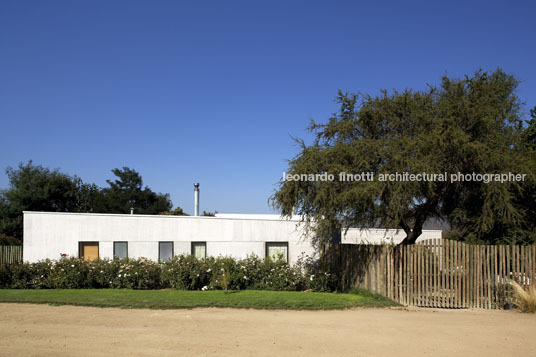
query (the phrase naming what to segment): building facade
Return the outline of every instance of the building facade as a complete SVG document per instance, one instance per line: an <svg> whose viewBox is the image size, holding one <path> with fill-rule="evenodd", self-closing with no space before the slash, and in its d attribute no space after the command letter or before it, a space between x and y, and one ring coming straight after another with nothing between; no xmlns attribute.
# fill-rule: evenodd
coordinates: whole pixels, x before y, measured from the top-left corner
<svg viewBox="0 0 536 357"><path fill-rule="evenodd" d="M279 256L291 263L295 263L303 255L313 256L315 252L310 237L305 236L298 219L283 219L278 215L219 214L215 217L188 216L144 215L82 213L37 212L24 212L24 240L23 257L24 261L35 262L46 259L58 259L62 255L86 259L123 257L138 258L143 257L156 261L166 260L176 255L185 254L192 254L200 258L207 256L229 256L237 258L244 258L252 254L262 257L270 256L274 257ZM366 230L350 229L342 234L342 243L358 244L397 243L403 239L404 233L396 230L374 229ZM424 231L420 239L441 238L441 230Z"/></svg>

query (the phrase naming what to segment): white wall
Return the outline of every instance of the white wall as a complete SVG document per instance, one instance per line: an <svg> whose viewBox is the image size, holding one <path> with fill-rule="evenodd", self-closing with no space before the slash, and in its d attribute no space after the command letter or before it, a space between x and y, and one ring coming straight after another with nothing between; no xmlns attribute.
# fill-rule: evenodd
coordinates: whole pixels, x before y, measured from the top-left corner
<svg viewBox="0 0 536 357"><path fill-rule="evenodd" d="M265 257L265 242L289 242L289 262L294 263L303 254L314 255L314 249L308 240L303 235L297 219L283 220L274 215L259 216L231 215L215 217L165 216L108 214L37 212L24 212L24 239L23 260L33 262L45 259L59 259L61 252L78 258L79 242L99 242L99 257L104 258L113 258L113 241L128 241L128 255L133 258L144 257L158 261L158 241L174 241L174 254L191 254L191 241L206 241L207 255L214 256L220 255L244 258L251 254ZM360 230L350 228L342 237L342 243L399 243L405 236L404 231L377 229ZM441 238L441 230L434 231L426 230L419 239Z"/></svg>
<svg viewBox="0 0 536 357"><path fill-rule="evenodd" d="M389 229L365 229L361 230L356 228L351 228L346 232L342 231L342 243L353 244L398 244L407 236L403 230ZM417 240L417 242L428 239L442 238L442 230L423 230L422 233Z"/></svg>
<svg viewBox="0 0 536 357"><path fill-rule="evenodd" d="M289 221L269 219L255 219L212 217L166 216L100 214L41 212L24 212L24 239L23 260L33 262L45 259L59 259L61 252L78 258L78 243L84 241L99 241L99 257L104 258L113 258L113 241L127 241L129 258L145 257L154 260L158 260L158 241L174 241L174 254L191 254L191 241L205 241L207 245L207 254L214 256L222 255L243 258L253 253L261 257L265 257L265 242L278 241L289 242L289 261L294 263L301 254L314 254L314 250L310 243L302 238L301 231L295 221Z"/></svg>

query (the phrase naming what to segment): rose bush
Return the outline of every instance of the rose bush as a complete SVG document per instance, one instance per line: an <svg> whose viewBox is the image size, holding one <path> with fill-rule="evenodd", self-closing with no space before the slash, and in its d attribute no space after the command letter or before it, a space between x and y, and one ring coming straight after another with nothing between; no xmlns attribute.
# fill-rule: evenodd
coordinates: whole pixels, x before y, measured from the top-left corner
<svg viewBox="0 0 536 357"><path fill-rule="evenodd" d="M337 291L339 280L338 273L325 270L310 257L301 257L296 264L291 265L281 260L262 259L253 255L243 259L236 259L228 257L209 257L205 259L198 259L191 255L179 255L169 261L158 263L145 258L133 259L100 259L88 262L75 258L62 256L59 260L46 260L35 263L23 263L0 266L0 288L53 289L104 288L157 289L169 288L185 290L216 290L221 289L236 290L253 289L260 290L301 291L310 289L314 291Z"/></svg>

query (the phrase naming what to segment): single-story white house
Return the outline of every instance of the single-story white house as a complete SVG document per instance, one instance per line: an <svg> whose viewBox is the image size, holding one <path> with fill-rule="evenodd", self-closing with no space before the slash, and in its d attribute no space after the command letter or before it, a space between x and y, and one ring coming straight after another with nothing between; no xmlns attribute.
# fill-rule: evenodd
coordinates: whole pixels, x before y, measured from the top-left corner
<svg viewBox="0 0 536 357"><path fill-rule="evenodd" d="M36 212L24 211L24 235L23 260L29 262L35 262L46 259L58 259L63 254L88 260L97 258L130 257L135 258L144 257L157 261L169 259L174 255L193 254L198 257L213 256L230 256L238 258L244 258L252 254L262 257L280 255L291 263L295 263L301 255L314 255L315 251L309 238L303 234L303 229L298 218L283 219L278 215L232 214L218 214L214 217L85 213ZM405 237L404 232L391 229L350 229L342 234L342 243L368 243L372 244L384 242L398 243ZM441 229L425 230L419 239L441 238Z"/></svg>

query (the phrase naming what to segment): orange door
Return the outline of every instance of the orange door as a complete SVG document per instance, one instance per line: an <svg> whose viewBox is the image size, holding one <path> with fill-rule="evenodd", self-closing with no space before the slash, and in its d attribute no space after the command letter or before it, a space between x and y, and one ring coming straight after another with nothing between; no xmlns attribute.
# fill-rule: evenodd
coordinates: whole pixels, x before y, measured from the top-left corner
<svg viewBox="0 0 536 357"><path fill-rule="evenodd" d="M98 245L93 244L91 245L84 245L83 248L83 260L86 261L90 261L98 259Z"/></svg>

